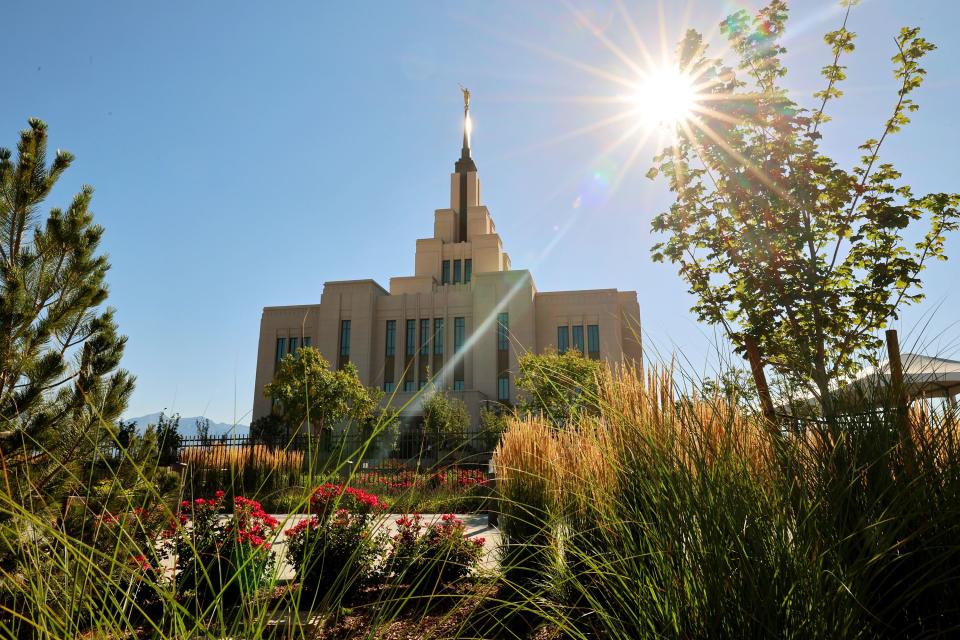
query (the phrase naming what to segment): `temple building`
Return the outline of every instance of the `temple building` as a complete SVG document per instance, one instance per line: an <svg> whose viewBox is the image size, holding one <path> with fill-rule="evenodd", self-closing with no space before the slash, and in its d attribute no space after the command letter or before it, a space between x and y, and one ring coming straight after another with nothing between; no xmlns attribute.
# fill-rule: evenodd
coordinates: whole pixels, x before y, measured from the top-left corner
<svg viewBox="0 0 960 640"><path fill-rule="evenodd" d="M539 292L529 271L514 268L481 195L481 185L470 147L469 93L465 92L464 134L461 154L450 177L450 205L434 212L434 236L417 240L413 275L390 278L389 291L371 279L326 282L318 304L264 307L260 327L253 419L269 414L272 404L262 391L272 379L278 360L302 346L316 346L334 368L353 362L364 385L384 389L386 400L399 407L430 385L465 401L475 426L482 406L517 402L515 382L520 354L577 349L589 357L616 363L641 360L640 319L636 292L611 289ZM410 401L408 411L415 414L420 403Z"/></svg>

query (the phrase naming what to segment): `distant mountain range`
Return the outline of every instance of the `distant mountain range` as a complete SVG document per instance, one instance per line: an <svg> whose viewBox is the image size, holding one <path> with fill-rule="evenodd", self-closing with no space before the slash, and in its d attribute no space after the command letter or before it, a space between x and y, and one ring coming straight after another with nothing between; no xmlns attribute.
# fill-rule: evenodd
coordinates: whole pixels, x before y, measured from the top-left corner
<svg viewBox="0 0 960 640"><path fill-rule="evenodd" d="M211 421L209 427L209 435L214 438L226 434L240 436L244 436L248 434L249 429L248 425L240 424L235 425ZM179 432L181 436L190 437L197 435L197 423L203 416L195 416L193 417L181 417L179 423ZM125 419L125 421L132 421L136 423L138 431L143 432L149 424L158 424L161 411L147 415Z"/></svg>

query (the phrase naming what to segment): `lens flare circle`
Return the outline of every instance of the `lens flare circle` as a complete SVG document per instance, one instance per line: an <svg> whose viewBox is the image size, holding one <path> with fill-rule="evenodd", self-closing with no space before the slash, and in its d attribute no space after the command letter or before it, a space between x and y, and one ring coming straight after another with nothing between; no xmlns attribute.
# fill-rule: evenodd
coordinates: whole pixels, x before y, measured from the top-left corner
<svg viewBox="0 0 960 640"><path fill-rule="evenodd" d="M694 79L678 69L665 66L651 71L642 79L631 99L635 105L637 115L648 129L667 128L672 129L691 118L697 95Z"/></svg>

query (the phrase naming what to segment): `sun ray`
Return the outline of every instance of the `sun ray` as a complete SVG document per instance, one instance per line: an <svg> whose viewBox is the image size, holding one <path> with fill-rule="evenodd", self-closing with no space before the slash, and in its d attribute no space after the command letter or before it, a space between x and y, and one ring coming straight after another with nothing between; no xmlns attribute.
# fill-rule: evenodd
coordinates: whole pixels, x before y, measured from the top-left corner
<svg viewBox="0 0 960 640"><path fill-rule="evenodd" d="M505 39L537 53L551 59L568 64L575 68L582 70L597 78L607 80L623 86L629 87L633 86L633 82L629 79L603 69L599 67L576 60L541 46L533 44L517 38L505 38Z"/></svg>
<svg viewBox="0 0 960 640"><path fill-rule="evenodd" d="M641 151L645 148L647 143L653 132L654 131L648 129L637 141L611 185L611 193L616 193L620 185L629 173L631 168L639 156Z"/></svg>
<svg viewBox="0 0 960 640"><path fill-rule="evenodd" d="M706 106L701 103L697 103L693 105L692 110L695 114L703 114L715 119L735 125L742 125L744 121Z"/></svg>
<svg viewBox="0 0 960 640"><path fill-rule="evenodd" d="M634 117L634 110L627 110L565 133L553 136L549 138L506 153L504 157L514 157L537 150L541 150L596 131L629 119ZM623 102L622 98L618 101Z"/></svg>
<svg viewBox="0 0 960 640"><path fill-rule="evenodd" d="M669 45L668 44L669 38L667 34L666 19L663 0L657 0L658 25L659 29L659 40L661 52L661 57L660 64L666 64L670 59Z"/></svg>
<svg viewBox="0 0 960 640"><path fill-rule="evenodd" d="M642 68L633 60L619 47L603 34L601 29L592 23L583 12L578 11L567 2L564 2L568 9L574 17L576 21L588 29L592 35L612 53L623 62L635 73L642 73Z"/></svg>
<svg viewBox="0 0 960 640"><path fill-rule="evenodd" d="M615 0L615 3L634 41L636 48L640 53L643 58L643 62L648 66L653 66L654 60L640 35L635 23L622 0Z"/></svg>
<svg viewBox="0 0 960 640"><path fill-rule="evenodd" d="M748 159L731 147L723 138L704 123L694 121L690 122L695 126L738 162L742 167L772 191L792 204L794 199L778 184L767 175L764 171L757 167Z"/></svg>

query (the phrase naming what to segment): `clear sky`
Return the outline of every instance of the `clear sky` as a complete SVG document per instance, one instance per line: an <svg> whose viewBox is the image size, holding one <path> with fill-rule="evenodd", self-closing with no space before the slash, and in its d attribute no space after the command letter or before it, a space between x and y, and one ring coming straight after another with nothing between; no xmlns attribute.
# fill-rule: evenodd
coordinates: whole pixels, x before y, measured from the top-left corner
<svg viewBox="0 0 960 640"><path fill-rule="evenodd" d="M48 203L62 207L83 182L95 185L94 212L107 231L103 245L113 265L109 280L120 328L130 338L123 365L138 377L128 416L161 410L247 423L252 404L259 320L262 306L319 302L323 281L372 277L385 286L392 275L412 275L415 239L432 235L433 209L448 205L448 180L460 148L461 100L458 82L472 90L473 148L489 207L516 268L530 268L539 291L613 287L638 291L646 345L706 370L717 338L688 312L691 301L672 266L651 263L649 220L670 201L664 184L644 178L656 143L626 135L633 122L602 122L623 109L596 99L624 93L605 73L630 78L632 72L610 43L632 60L643 61L636 38L658 58L689 27L712 33L723 16L739 8L757 8L758 1L626 2L627 21L615 2L284 2L6 2L0 7L2 88L0 92L0 146L12 147L30 115L49 122L51 143L78 156ZM825 132L826 150L849 165L861 140L877 136L896 95L890 60L899 26L916 25L940 48L924 63L929 73L914 123L887 146L884 157L894 161L918 192L958 190L960 46L956 38L960 7L954 0L872 0L855 8L849 27L859 35L843 98ZM923 332L926 351L957 357L960 332L960 241L952 237L946 250L957 258L926 271L927 302L906 314L900 326L907 332L934 318ZM819 69L829 57L821 36L841 19L835 0L792 1L787 82L802 103L820 86Z"/></svg>

